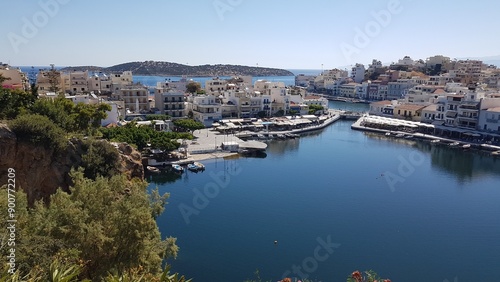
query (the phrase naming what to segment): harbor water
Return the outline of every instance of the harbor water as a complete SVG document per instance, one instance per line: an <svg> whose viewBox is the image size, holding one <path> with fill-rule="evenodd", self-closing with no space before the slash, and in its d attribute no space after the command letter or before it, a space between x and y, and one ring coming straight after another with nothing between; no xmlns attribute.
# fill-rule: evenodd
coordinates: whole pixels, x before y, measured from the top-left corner
<svg viewBox="0 0 500 282"><path fill-rule="evenodd" d="M175 236L181 252L176 260L168 260L174 270L198 281L242 281L256 278L254 272L258 270L262 280L278 281L284 276L321 281L346 281L346 277L355 270L372 270L393 281L497 281L500 268L500 219L500 160L483 153L433 145L420 141L389 138L385 136L350 130L351 121L339 121L321 131L308 134L298 139L269 142L266 158L239 158L205 161L206 171L197 173L187 171L181 175L165 173L149 176L150 188L158 186L161 193L171 193L166 210L157 220L163 237ZM330 108L360 111L367 110L367 105L330 102Z"/></svg>

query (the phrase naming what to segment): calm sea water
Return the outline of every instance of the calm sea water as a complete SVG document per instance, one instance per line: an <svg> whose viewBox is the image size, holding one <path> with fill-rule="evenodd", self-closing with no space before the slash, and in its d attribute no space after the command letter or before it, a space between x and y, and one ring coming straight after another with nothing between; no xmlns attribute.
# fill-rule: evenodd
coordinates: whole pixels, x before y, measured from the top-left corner
<svg viewBox="0 0 500 282"><path fill-rule="evenodd" d="M162 235L177 237L180 253L177 260L171 261L175 270L199 281L240 281L255 277L253 273L258 269L262 278L277 281L285 275L322 281L344 281L352 271L373 269L382 276L397 281L474 281L497 281L500 268L500 220L500 160L483 154L461 151L414 141L387 139L383 136L350 130L351 122L340 121L323 130L295 140L277 141L269 144L266 158L245 158L205 161L206 171L201 173L186 172L182 176L166 174L149 179L152 187L157 185L163 193L168 192L171 196L165 213L157 219ZM330 102L330 108L351 108L361 110L367 106Z"/></svg>
<svg viewBox="0 0 500 282"><path fill-rule="evenodd" d="M163 82L166 80L178 81L181 78L177 76L141 76L133 75L134 82L140 82L145 85L150 86L156 86L156 82ZM252 77L252 83L258 80L264 80L276 82L284 82L286 86L291 86L295 85L295 76L261 76L259 77ZM295 75L301 74L310 75L318 75L322 70L302 69L292 69L288 71L290 71ZM212 79L212 77L189 77L187 78L200 83L204 87L206 80ZM226 79L231 78L227 76L224 76L220 79Z"/></svg>

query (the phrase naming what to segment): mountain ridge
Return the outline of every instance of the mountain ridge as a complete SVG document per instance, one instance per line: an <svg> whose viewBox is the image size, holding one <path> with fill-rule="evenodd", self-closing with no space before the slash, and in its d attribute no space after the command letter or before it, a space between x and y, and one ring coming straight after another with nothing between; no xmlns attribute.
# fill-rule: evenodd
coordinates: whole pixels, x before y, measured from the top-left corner
<svg viewBox="0 0 500 282"><path fill-rule="evenodd" d="M167 76L179 76L183 75L192 76L234 76L238 75L263 76L295 76L292 72L284 69L246 66L241 65L221 64L212 65L208 64L195 66L191 66L177 63L161 61L149 61L137 62L128 62L108 67L88 66L73 66L62 68L63 71L83 71L87 70L91 71L114 72L132 71L133 75Z"/></svg>

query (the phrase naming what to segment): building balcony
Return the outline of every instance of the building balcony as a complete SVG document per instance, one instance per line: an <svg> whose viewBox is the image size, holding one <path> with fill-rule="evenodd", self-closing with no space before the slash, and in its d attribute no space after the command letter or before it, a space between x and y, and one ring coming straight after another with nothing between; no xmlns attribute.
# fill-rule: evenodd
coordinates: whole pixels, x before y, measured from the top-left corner
<svg viewBox="0 0 500 282"><path fill-rule="evenodd" d="M478 117L473 117L465 115L458 115L458 118L461 120L470 120L477 121L478 119Z"/></svg>

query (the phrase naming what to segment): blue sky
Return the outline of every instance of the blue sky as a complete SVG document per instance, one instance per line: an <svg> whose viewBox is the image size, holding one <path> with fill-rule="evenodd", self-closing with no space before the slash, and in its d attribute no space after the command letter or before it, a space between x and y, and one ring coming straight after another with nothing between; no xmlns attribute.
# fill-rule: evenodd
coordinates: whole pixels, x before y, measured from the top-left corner
<svg viewBox="0 0 500 282"><path fill-rule="evenodd" d="M350 0L341 1L323 0L302 1L290 0L216 0L154 1L40 0L36 1L6 1L3 6L2 24L0 28L0 61L14 65L47 65L53 63L59 66L91 65L108 66L130 61L159 60L193 65L206 64L235 64L296 69L319 69L350 65L358 62L366 64L375 58L387 64L408 55L415 59L424 59L432 55L441 54L454 58L492 56L500 55L500 39L496 30L500 25L500 1L482 1Z"/></svg>

